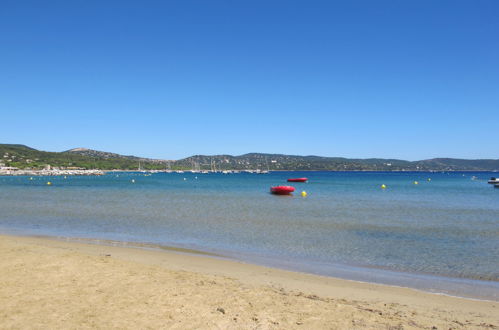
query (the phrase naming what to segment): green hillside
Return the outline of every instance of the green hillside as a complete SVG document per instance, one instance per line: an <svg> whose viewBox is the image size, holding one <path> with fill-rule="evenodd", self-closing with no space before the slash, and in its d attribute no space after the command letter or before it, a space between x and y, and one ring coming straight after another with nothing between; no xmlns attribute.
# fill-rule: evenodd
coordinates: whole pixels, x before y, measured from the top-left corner
<svg viewBox="0 0 499 330"><path fill-rule="evenodd" d="M273 170L320 170L343 171L452 171L458 170L481 171L490 171L499 170L499 160L475 160L453 159L434 159L418 161L413 162L409 161L393 159L380 159L376 158L368 159L353 159L334 157L306 156L302 156L275 154L250 153L241 156L219 155L211 156L195 155L175 162L178 166L186 168L198 168L202 170L207 170L211 169L224 170L234 169L239 170L250 169Z"/></svg>
<svg viewBox="0 0 499 330"><path fill-rule="evenodd" d="M165 162L156 161L143 159L135 157L128 158L115 154L115 157L91 156L69 151L65 152L49 152L41 151L22 145L4 144L0 144L0 166L16 167L22 169L30 168L33 169L42 169L48 165L52 167L67 168L99 169L106 170L116 169L129 170L138 169L140 160L141 169L165 169Z"/></svg>
<svg viewBox="0 0 499 330"><path fill-rule="evenodd" d="M352 171L456 171L460 170L471 171L499 171L499 159L468 160L464 159L440 158L417 161L409 161L393 159L352 159L336 157L305 156L274 154L251 153L238 156L224 155L215 155L211 156L197 155L175 161L157 160L132 156L125 156L113 153L93 150L84 148L77 148L62 152L48 152L36 150L25 145L13 144L0 144L0 166L5 166L21 168L42 169L48 165L52 167L67 168L99 169L106 170L118 169L125 170L137 170L140 163L141 169L164 169L168 167L172 169L225 170L310 170Z"/></svg>

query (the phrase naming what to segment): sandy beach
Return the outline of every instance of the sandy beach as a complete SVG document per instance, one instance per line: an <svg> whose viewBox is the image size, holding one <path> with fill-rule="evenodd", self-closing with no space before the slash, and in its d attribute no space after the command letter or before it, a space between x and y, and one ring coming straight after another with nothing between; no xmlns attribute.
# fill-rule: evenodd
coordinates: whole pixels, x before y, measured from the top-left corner
<svg viewBox="0 0 499 330"><path fill-rule="evenodd" d="M499 303L473 300L431 294L410 289L356 282L293 272L247 264L200 254L91 244L33 237L0 236L0 284L0 329L31 328L84 328L253 329L411 329L415 328L436 329L499 329Z"/></svg>

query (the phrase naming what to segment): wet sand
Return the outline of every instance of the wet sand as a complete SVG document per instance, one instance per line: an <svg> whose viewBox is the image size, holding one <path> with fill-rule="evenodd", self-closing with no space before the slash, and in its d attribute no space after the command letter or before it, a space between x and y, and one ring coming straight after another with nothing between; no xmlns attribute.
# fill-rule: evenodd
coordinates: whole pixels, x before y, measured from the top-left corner
<svg viewBox="0 0 499 330"><path fill-rule="evenodd" d="M411 289L357 282L269 268L198 254L90 244L32 237L0 236L0 329L21 328L97 328L240 329L410 329L414 328L439 329L499 329L499 303L451 297L426 293Z"/></svg>

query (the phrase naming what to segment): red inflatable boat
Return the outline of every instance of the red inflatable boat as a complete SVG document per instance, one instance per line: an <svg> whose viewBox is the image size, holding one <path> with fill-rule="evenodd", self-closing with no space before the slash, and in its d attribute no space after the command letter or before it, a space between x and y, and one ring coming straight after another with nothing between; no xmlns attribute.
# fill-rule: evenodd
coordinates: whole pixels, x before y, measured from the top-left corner
<svg viewBox="0 0 499 330"><path fill-rule="evenodd" d="M289 182L304 182L308 181L308 178L290 178L286 180Z"/></svg>
<svg viewBox="0 0 499 330"><path fill-rule="evenodd" d="M282 195L286 195L290 194L295 191L295 188L291 186L276 186L270 188L270 192L273 194Z"/></svg>

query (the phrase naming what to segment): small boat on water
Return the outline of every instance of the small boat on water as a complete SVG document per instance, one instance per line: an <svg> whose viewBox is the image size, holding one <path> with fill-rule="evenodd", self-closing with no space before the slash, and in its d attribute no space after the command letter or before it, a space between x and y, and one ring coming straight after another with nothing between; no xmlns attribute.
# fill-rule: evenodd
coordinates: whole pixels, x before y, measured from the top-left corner
<svg viewBox="0 0 499 330"><path fill-rule="evenodd" d="M304 182L308 181L308 178L304 178L305 177L301 178L290 178L286 180L289 182Z"/></svg>
<svg viewBox="0 0 499 330"><path fill-rule="evenodd" d="M494 177L491 177L489 181L488 179L488 183L491 184L499 184L499 179Z"/></svg>
<svg viewBox="0 0 499 330"><path fill-rule="evenodd" d="M275 186L270 188L270 192L273 194L280 195L288 195L295 191L295 188L291 186Z"/></svg>

